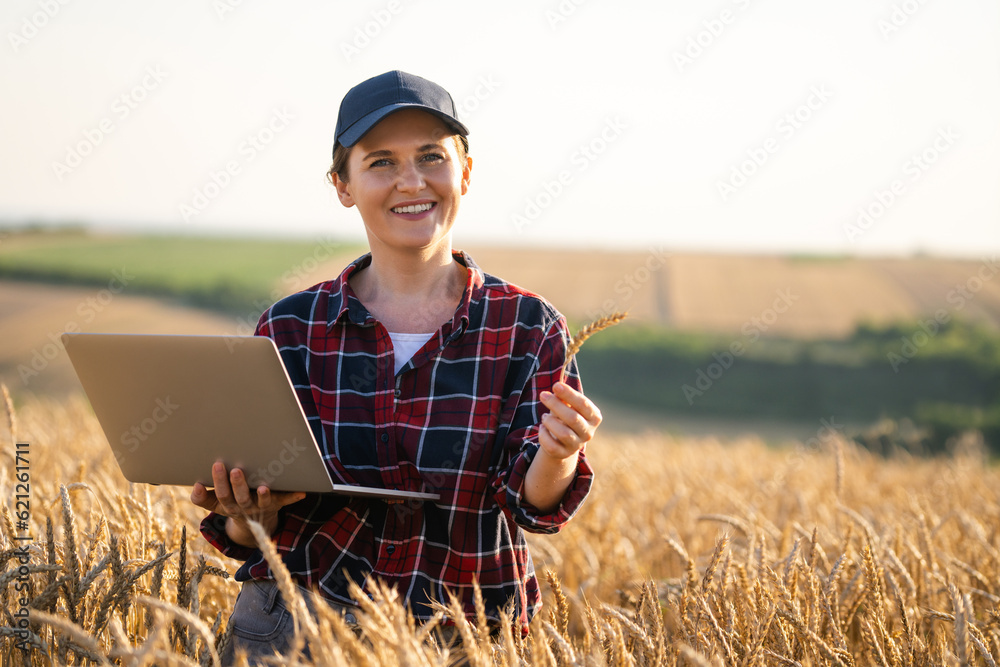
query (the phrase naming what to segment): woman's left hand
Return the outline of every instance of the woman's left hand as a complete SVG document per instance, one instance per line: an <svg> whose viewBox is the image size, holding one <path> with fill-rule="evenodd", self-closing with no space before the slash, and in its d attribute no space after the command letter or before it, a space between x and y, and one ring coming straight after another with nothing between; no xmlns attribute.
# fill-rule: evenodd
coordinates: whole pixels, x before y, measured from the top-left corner
<svg viewBox="0 0 1000 667"><path fill-rule="evenodd" d="M577 454L593 437L602 420L602 416L598 407L583 394L561 381L553 385L553 392L543 391L540 395L540 400L549 410L542 418L539 428L539 445L550 456L557 459L567 459Z"/></svg>

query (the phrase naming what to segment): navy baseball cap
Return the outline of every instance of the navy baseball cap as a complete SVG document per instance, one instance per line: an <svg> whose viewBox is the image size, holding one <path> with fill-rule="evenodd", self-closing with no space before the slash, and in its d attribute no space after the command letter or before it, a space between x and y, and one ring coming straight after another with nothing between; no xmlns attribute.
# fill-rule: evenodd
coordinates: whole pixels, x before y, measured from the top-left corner
<svg viewBox="0 0 1000 667"><path fill-rule="evenodd" d="M395 70L371 78L351 88L345 96L340 106L336 127L335 142L347 147L353 146L366 133L387 115L404 108L419 108L436 115L459 135L468 136L469 130L457 119L457 111L451 95L439 85L421 77Z"/></svg>

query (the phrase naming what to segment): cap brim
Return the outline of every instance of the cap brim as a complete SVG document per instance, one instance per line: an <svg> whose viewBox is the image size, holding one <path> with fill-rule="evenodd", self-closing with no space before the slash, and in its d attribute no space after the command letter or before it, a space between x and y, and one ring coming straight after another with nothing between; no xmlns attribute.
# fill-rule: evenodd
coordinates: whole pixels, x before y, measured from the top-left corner
<svg viewBox="0 0 1000 667"><path fill-rule="evenodd" d="M388 115L400 110L410 108L420 109L438 117L447 125L455 130L456 134L466 136L470 133L464 124L434 108L423 105L408 103L400 103L382 107L364 116L344 131L336 138L336 142L346 147L351 147L379 122Z"/></svg>

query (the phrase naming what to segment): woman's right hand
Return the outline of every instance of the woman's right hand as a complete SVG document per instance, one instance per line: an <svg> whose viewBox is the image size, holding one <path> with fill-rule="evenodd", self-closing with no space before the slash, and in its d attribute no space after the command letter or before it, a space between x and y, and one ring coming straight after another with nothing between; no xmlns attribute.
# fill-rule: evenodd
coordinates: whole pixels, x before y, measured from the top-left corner
<svg viewBox="0 0 1000 667"><path fill-rule="evenodd" d="M237 468L227 471L225 464L218 460L212 467L212 474L214 489L210 490L200 483L194 485L190 498L194 504L211 512L228 517L226 524L226 533L232 541L245 546L258 546L246 520L254 520L262 525L270 536L277 527L279 510L284 506L297 502L307 495L303 492L272 493L266 485L261 485L255 490L250 489L243 471Z"/></svg>

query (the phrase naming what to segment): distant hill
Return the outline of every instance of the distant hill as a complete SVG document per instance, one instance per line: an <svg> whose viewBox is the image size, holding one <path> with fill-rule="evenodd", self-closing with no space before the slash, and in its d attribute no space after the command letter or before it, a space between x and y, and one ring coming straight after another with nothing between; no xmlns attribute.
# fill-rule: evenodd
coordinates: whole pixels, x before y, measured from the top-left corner
<svg viewBox="0 0 1000 667"><path fill-rule="evenodd" d="M1000 327L1000 256L977 261L927 258L874 259L858 258L808 258L742 255L673 254L652 249L648 252L554 251L530 249L469 248L469 253L486 270L542 294L574 321L590 320L610 310L628 310L632 318L687 331L700 331L736 335L746 326L757 328L763 334L807 338L845 338L861 323L884 324L933 316L938 309L963 319Z"/></svg>
<svg viewBox="0 0 1000 667"><path fill-rule="evenodd" d="M576 325L615 310L628 310L633 321L684 331L747 338L747 334L812 339L845 339L862 323L881 324L932 317L935 311L1000 328L1000 264L990 260L817 258L688 254L659 250L615 252L469 246L465 249L484 270L544 295ZM295 243L261 241L88 235L80 232L70 234L7 236L0 243L0 276L16 277L0 282L0 379L17 392L57 393L76 388L76 380L57 342L62 330L198 333L248 333L263 307L277 297L338 274L361 250L324 241ZM240 300L226 312L208 306L229 303L230 294ZM123 271L134 278L124 281L114 277Z"/></svg>

